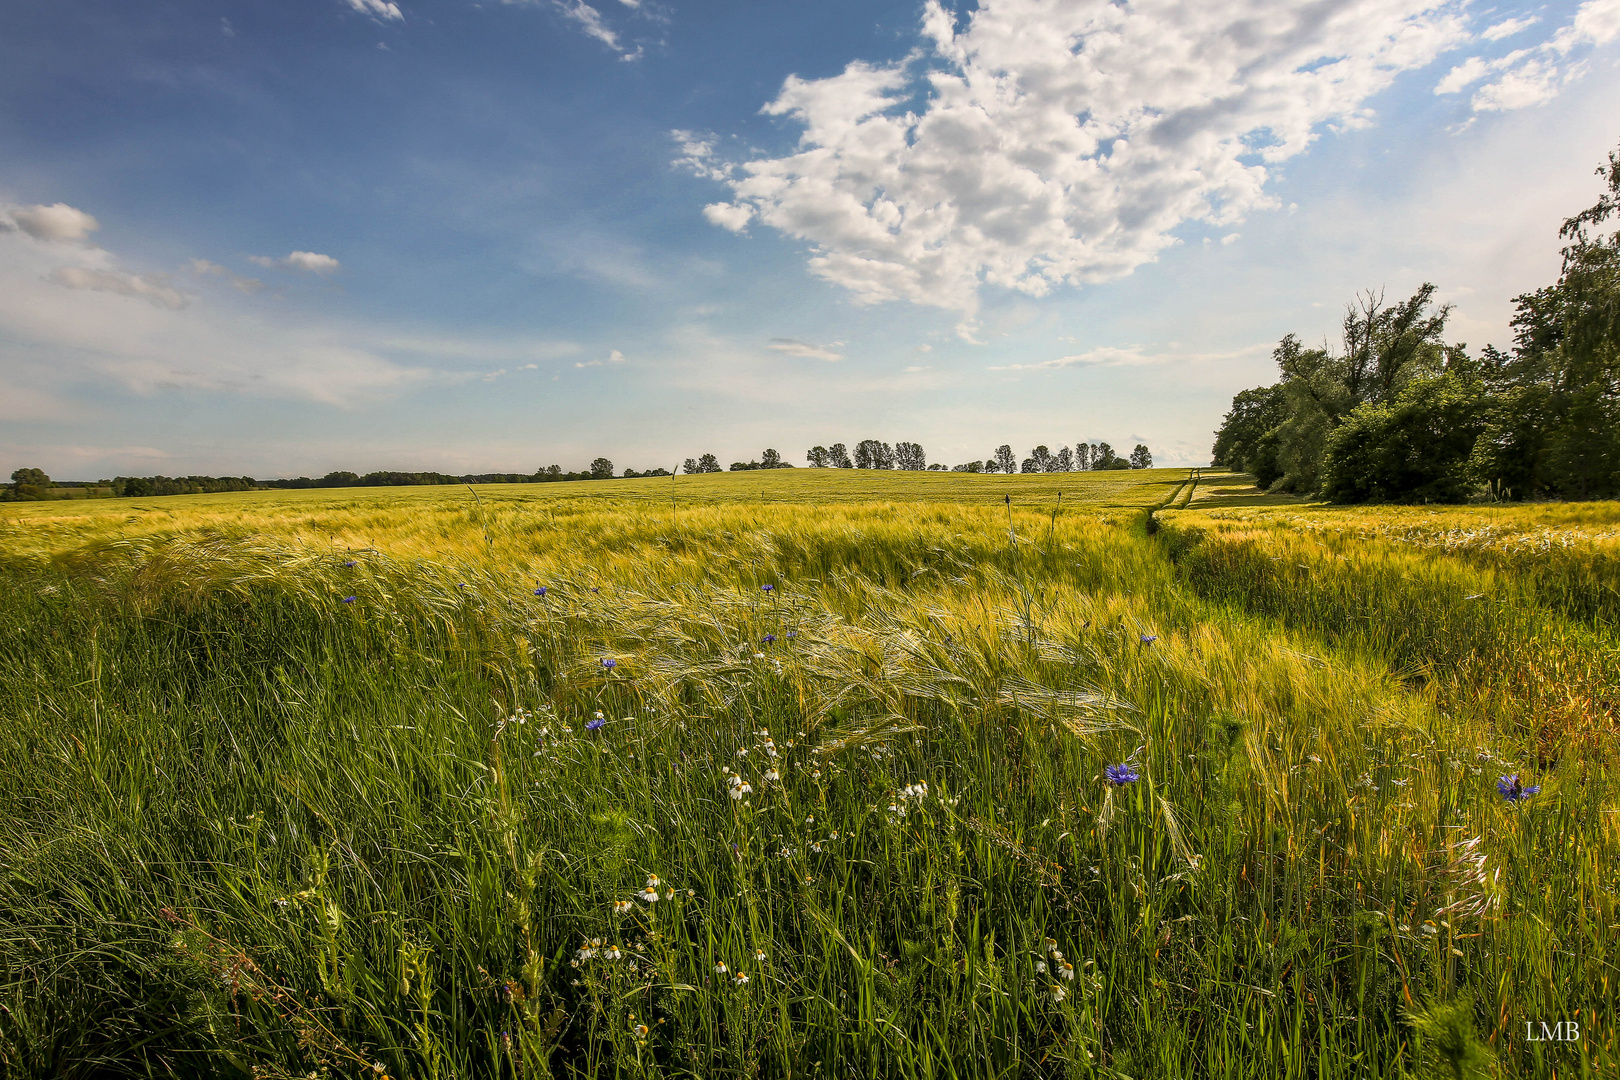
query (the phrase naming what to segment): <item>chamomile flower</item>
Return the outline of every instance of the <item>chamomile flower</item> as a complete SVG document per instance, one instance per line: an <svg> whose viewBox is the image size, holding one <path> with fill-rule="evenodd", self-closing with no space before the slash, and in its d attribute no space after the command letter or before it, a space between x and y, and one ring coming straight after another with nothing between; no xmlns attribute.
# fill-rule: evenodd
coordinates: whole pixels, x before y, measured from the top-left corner
<svg viewBox="0 0 1620 1080"><path fill-rule="evenodd" d="M742 985L749 982L749 976L744 973L738 973L734 976L734 980L737 985Z"/></svg>
<svg viewBox="0 0 1620 1080"><path fill-rule="evenodd" d="M614 901L612 906L614 914L621 915L630 911L633 907L633 902L629 900Z"/></svg>
<svg viewBox="0 0 1620 1080"><path fill-rule="evenodd" d="M1066 981L1072 981L1075 977L1075 969L1072 963L1065 960L1061 960L1058 965L1057 974Z"/></svg>
<svg viewBox="0 0 1620 1080"><path fill-rule="evenodd" d="M722 961L717 961L714 968L715 973L722 975L726 973L729 970L726 964Z"/></svg>

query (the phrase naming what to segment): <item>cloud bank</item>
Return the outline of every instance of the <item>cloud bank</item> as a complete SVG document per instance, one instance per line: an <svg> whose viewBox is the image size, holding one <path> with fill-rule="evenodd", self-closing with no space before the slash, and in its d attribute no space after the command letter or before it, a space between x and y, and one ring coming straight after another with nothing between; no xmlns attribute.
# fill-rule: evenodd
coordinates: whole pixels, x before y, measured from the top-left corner
<svg viewBox="0 0 1620 1080"><path fill-rule="evenodd" d="M1193 6L1173 0L985 0L962 29L937 0L928 0L923 19L924 46L895 64L850 63L841 74L819 80L790 77L764 111L803 125L795 152L724 167L709 143L682 131L680 163L699 175L723 175L733 198L704 208L709 222L739 232L755 220L811 245L810 270L867 303L901 299L972 314L984 284L1042 297L1057 287L1118 279L1177 241L1173 231L1192 221L1223 230L1273 202L1264 188L1272 167L1308 149L1323 128L1350 128L1370 122L1367 101L1404 72L1419 68L1471 38L1460 5L1429 0L1341 0L1332 3L1211 0Z"/></svg>

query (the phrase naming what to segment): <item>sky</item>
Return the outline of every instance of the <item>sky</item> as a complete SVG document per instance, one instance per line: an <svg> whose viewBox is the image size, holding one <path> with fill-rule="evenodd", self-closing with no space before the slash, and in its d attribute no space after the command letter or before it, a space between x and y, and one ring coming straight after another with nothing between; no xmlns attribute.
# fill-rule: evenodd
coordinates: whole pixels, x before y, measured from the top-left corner
<svg viewBox="0 0 1620 1080"><path fill-rule="evenodd" d="M914 440L943 465L1081 441L1148 445L1158 465L1202 465L1233 393L1276 380L1270 353L1284 333L1329 344L1358 289L1403 299L1426 281L1451 305L1450 340L1507 346L1513 297L1557 279L1560 223L1597 199L1596 168L1620 142L1620 0L1535 5L1383 0L816 0L277 0L8 0L0 14L0 472L35 466L62 480L161 474L288 476L388 469L472 472L583 468L598 455L642 471L712 451L725 464L773 448L798 465L813 444Z"/></svg>

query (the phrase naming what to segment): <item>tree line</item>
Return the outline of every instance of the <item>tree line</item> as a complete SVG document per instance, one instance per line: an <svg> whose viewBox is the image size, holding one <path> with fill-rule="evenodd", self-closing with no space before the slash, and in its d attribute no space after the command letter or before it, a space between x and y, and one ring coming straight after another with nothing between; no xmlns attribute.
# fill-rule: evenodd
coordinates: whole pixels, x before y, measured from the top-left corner
<svg viewBox="0 0 1620 1080"><path fill-rule="evenodd" d="M1240 392L1216 435L1211 463L1252 473L1262 488L1342 502L1456 502L1471 499L1603 499L1620 497L1620 230L1605 235L1599 227L1620 212L1620 150L1597 169L1607 188L1593 206L1566 220L1560 229L1562 264L1557 282L1514 298L1511 348L1506 352L1489 345L1472 357L1462 343L1446 344L1443 334L1451 306L1434 304L1432 283L1400 302L1386 303L1382 293L1365 292L1346 308L1339 347L1306 348L1293 333L1284 337L1273 354L1281 377L1277 383Z"/></svg>
<svg viewBox="0 0 1620 1080"><path fill-rule="evenodd" d="M1045 445L1036 446L1021 463L1009 444L1002 444L989 458L951 466L928 463L922 445L912 442L899 442L893 445L869 438L858 443L852 456L844 443L836 443L829 447L816 446L807 451L807 461L812 468L841 468L916 471L944 471L1003 474L1088 471L1152 467L1152 456L1146 445L1138 444L1126 459L1119 457L1108 442L1080 443L1073 448L1061 445L1055 452Z"/></svg>

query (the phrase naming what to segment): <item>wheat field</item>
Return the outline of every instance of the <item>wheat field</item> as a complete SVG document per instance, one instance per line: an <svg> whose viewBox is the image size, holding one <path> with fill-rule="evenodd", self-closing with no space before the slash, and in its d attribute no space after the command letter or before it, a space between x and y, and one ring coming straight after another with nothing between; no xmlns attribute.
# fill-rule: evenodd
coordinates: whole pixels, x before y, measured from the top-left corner
<svg viewBox="0 0 1620 1080"><path fill-rule="evenodd" d="M1242 477L1160 470L1022 477L808 471L503 487L296 491L7 506L0 524L0 1067L15 1076L491 1077L1179 1077L1616 1076L1617 711L1620 707L1620 505L1339 510L1257 497ZM1540 1022L1579 1024L1575 1041L1539 1039Z"/></svg>

